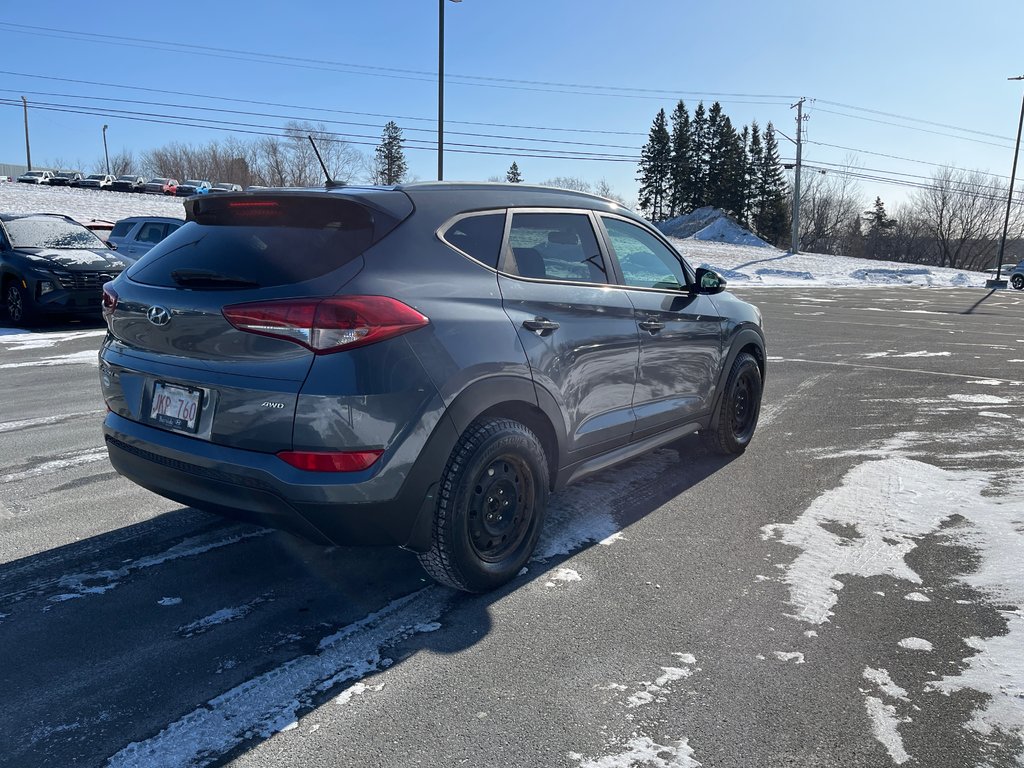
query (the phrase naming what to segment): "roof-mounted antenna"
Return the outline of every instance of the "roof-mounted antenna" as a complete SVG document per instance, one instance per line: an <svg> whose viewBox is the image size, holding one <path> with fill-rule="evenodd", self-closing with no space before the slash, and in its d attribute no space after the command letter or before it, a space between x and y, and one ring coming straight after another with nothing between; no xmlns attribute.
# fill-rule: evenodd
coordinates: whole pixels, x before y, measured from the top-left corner
<svg viewBox="0 0 1024 768"><path fill-rule="evenodd" d="M325 187L330 188L342 187L345 183L334 181L331 177L327 167L313 139L312 135L308 135L309 140L318 159L323 169L326 178Z"/></svg>

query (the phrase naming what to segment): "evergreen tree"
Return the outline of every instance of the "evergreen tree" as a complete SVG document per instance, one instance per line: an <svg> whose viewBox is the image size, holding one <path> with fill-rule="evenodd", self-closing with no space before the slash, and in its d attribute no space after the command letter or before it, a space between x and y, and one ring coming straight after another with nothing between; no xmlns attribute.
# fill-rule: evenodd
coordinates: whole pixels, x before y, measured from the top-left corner
<svg viewBox="0 0 1024 768"><path fill-rule="evenodd" d="M514 160L506 173L506 181L510 183L521 183L523 179L517 164Z"/></svg>
<svg viewBox="0 0 1024 768"><path fill-rule="evenodd" d="M759 213L763 205L763 193L760 182L760 169L763 163L763 148L759 126L756 121L752 121L749 132L749 138L746 144L746 157L745 180L747 204L744 214L743 223L748 226L757 221Z"/></svg>
<svg viewBox="0 0 1024 768"><path fill-rule="evenodd" d="M708 111L707 130L707 204L723 210L735 217L741 217L746 204L744 192L745 184L744 180L746 161L743 144L740 136L734 128L729 117L725 115L719 102L715 102Z"/></svg>
<svg viewBox="0 0 1024 768"><path fill-rule="evenodd" d="M884 202L877 196L872 208L864 212L863 219L868 225L868 231L865 236L865 255L870 258L881 259L888 259L890 255L889 243L892 232L897 224L896 219L889 217L885 209Z"/></svg>
<svg viewBox="0 0 1024 768"><path fill-rule="evenodd" d="M771 244L778 245L784 242L790 223L790 215L788 205L789 198L781 163L773 125L769 122L766 127L763 137L764 141L761 162L758 172L758 184L759 208L754 224L758 235Z"/></svg>
<svg viewBox="0 0 1024 768"><path fill-rule="evenodd" d="M403 140L401 128L393 121L389 121L383 129L381 142L376 149L373 175L375 184L391 185L401 183L407 173L407 166L402 145Z"/></svg>
<svg viewBox="0 0 1024 768"><path fill-rule="evenodd" d="M690 187L692 191L691 208L696 209L708 205L708 125L707 114L702 102L699 102L691 122L691 156L693 160L693 166L691 172Z"/></svg>
<svg viewBox="0 0 1024 768"><path fill-rule="evenodd" d="M671 165L671 139L668 131L665 110L660 109L651 127L648 141L642 149L637 179L640 183L638 204L650 220L656 222L665 220L669 211L669 173Z"/></svg>
<svg viewBox="0 0 1024 768"><path fill-rule="evenodd" d="M681 99L673 111L671 118L672 128L671 141L670 199L669 216L677 216L690 212L693 208L693 196L694 162L692 142L692 131L689 113L684 103Z"/></svg>

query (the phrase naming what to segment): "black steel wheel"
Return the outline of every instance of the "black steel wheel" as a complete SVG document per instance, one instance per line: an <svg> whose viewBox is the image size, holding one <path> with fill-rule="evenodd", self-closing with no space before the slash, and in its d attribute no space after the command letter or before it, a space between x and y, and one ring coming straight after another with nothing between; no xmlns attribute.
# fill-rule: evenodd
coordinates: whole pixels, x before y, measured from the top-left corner
<svg viewBox="0 0 1024 768"><path fill-rule="evenodd" d="M731 369L710 428L704 431L705 440L713 451L723 454L742 454L753 437L759 416L762 392L762 382L760 370L754 357L748 353L741 353L736 358Z"/></svg>
<svg viewBox="0 0 1024 768"><path fill-rule="evenodd" d="M500 586L515 577L534 550L545 516L549 482L547 458L537 437L521 423L507 419L494 418L475 421L461 437L448 462L441 482L430 550L418 556L429 576L442 583L468 592L485 592Z"/></svg>
<svg viewBox="0 0 1024 768"><path fill-rule="evenodd" d="M1021 290L1024 289L1024 275L1015 274L1011 277L1010 282L1013 288L1017 290Z"/></svg>

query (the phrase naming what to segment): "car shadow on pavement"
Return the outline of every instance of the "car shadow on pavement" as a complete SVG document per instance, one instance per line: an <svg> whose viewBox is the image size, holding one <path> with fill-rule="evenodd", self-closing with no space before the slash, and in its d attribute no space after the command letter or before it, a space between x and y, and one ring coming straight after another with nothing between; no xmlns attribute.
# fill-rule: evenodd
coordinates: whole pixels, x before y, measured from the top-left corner
<svg viewBox="0 0 1024 768"><path fill-rule="evenodd" d="M549 574L568 558L623 531L724 467L731 459L705 454L691 437L593 477L552 496L545 534L525 573L500 590L486 595L465 595L429 582L413 554L399 550L317 546L285 533L228 521L186 507L140 523L0 565L0 686L8 714L0 725L0 766L191 764L193 759L218 763L243 753L350 688L356 681L425 650L450 655L473 645L492 630L491 604ZM445 616L458 610L459 630L445 631Z"/></svg>

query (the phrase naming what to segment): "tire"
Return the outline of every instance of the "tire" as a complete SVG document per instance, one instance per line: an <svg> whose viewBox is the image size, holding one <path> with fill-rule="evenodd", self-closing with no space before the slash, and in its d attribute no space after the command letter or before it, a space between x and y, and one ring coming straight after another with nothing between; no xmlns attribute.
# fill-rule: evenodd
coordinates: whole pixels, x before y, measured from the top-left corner
<svg viewBox="0 0 1024 768"><path fill-rule="evenodd" d="M534 551L545 517L549 484L548 462L540 442L533 432L518 422L500 417L475 421L458 440L442 476L432 531L431 549L417 557L430 577L443 584L464 591L478 593L493 590L514 578Z"/></svg>
<svg viewBox="0 0 1024 768"><path fill-rule="evenodd" d="M725 455L737 455L743 453L753 436L756 427L761 405L762 385L760 370L754 357L745 351L737 356L729 373L724 390L710 428L704 432L705 442L712 451Z"/></svg>
<svg viewBox="0 0 1024 768"><path fill-rule="evenodd" d="M8 318L12 324L23 327L31 324L34 316L33 308L28 293L16 280L12 279L5 283L3 291Z"/></svg>
<svg viewBox="0 0 1024 768"><path fill-rule="evenodd" d="M1017 290L1021 290L1024 289L1024 275L1017 274L1012 276L1010 281L1013 288Z"/></svg>

